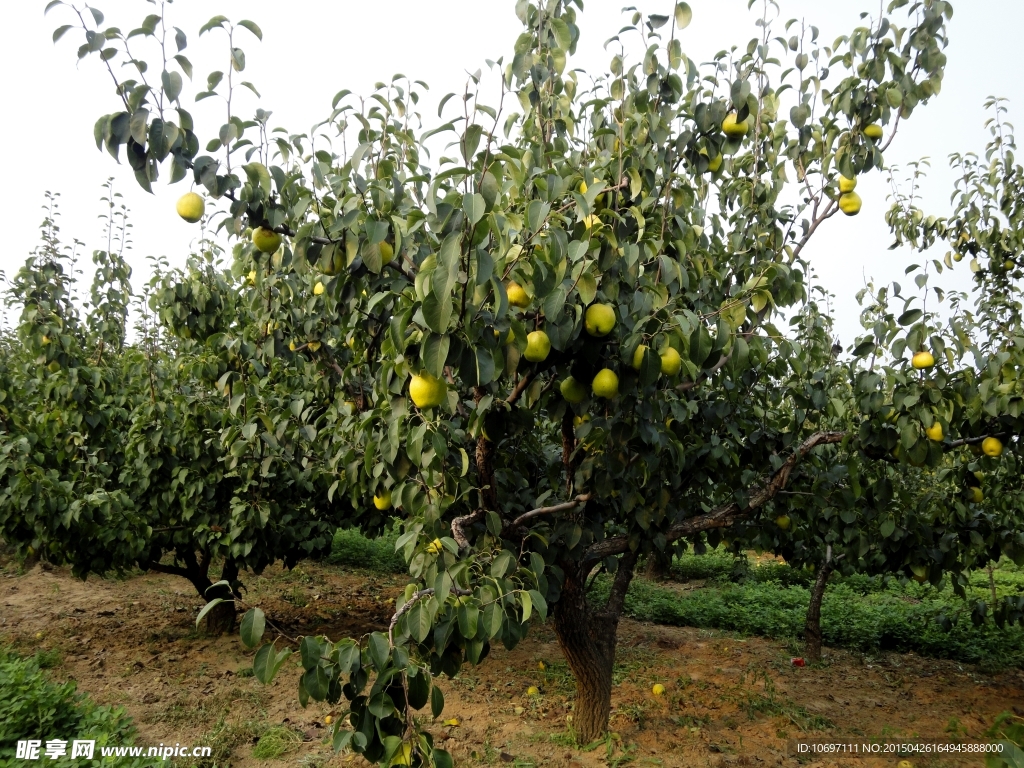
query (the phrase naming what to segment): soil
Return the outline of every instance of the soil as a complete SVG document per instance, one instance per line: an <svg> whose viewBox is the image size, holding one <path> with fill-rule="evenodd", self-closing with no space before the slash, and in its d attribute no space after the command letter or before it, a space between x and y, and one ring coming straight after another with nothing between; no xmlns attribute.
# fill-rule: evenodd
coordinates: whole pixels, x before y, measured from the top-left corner
<svg viewBox="0 0 1024 768"><path fill-rule="evenodd" d="M808 759L789 755L786 739L862 740L872 737L918 736L932 740L980 739L999 713L1009 710L1024 715L1024 673L1019 669L990 674L953 662L888 653L873 657L827 648L822 665L798 667L791 663L799 648L787 643L714 631L659 626L625 620L620 625L611 726L608 739L580 750L571 739L573 683L549 625L535 624L528 638L511 652L497 647L479 667L466 667L456 680L441 682L447 704L441 720L429 726L439 744L454 754L457 765L568 766L849 766L859 768L896 765L896 758ZM23 575L10 562L0 570L0 640L28 654L41 647L58 660L54 677L71 679L100 703L124 705L138 725L137 745L196 744L213 746L219 766L358 766L366 763L352 754L334 754L329 743L328 705L312 703L304 710L297 701L297 673L286 665L272 685L263 686L250 675L252 655L235 635L207 638L194 628L200 602L188 582L170 575L138 574L124 580L78 580L65 570L37 566ZM385 628L405 579L304 562L290 572L277 568L247 580L246 601L263 607L270 620L289 635L324 634L335 639ZM296 731L294 749L274 760L257 760L251 753L260 732L282 723ZM912 759L913 766L982 766L981 759ZM653 696L654 683L665 685L665 695ZM537 685L539 696L525 693Z"/></svg>

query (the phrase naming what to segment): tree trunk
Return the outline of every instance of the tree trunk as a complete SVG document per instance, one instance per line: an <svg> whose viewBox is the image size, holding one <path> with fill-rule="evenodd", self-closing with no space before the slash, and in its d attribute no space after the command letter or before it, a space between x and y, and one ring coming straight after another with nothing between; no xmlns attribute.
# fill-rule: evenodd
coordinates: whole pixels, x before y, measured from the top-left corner
<svg viewBox="0 0 1024 768"><path fill-rule="evenodd" d="M186 566L166 565L151 561L144 566L151 571L180 576L188 580L200 596L208 602L218 598L224 600L211 609L205 616L205 632L210 635L220 635L233 631L236 619L236 610L235 599L238 595L238 566L231 558L226 560L222 570L221 581L227 581L229 586L220 585L214 588L208 576L209 563L206 557L200 562L192 551L186 551L179 556Z"/></svg>
<svg viewBox="0 0 1024 768"><path fill-rule="evenodd" d="M825 589L830 576L834 569L834 564L831 557L832 551L830 544L827 548L825 561L819 569L816 580L811 591L810 601L806 617L804 634L805 646L805 660L811 662L818 662L821 658L821 652L822 636L820 622L820 610Z"/></svg>
<svg viewBox="0 0 1024 768"><path fill-rule="evenodd" d="M646 558L646 565L644 575L649 581L664 581L670 578L671 574L671 554L652 551Z"/></svg>
<svg viewBox="0 0 1024 768"><path fill-rule="evenodd" d="M608 604L601 611L587 601L585 580L589 570L579 564L567 564L562 592L554 608L554 627L559 644L576 679L577 691L573 717L573 725L578 743L583 746L597 739L608 729L611 704L612 675L617 638L617 627L627 589L635 569L636 553L628 552L621 557Z"/></svg>

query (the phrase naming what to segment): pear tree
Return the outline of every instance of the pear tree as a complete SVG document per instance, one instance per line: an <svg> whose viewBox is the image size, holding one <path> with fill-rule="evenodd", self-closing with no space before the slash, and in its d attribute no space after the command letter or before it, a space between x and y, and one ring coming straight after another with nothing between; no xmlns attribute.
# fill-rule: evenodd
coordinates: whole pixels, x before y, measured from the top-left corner
<svg viewBox="0 0 1024 768"><path fill-rule="evenodd" d="M299 700L348 701L349 713L335 728L335 744L390 765L451 765L415 712L427 706L436 718L445 702L433 679L484 659L494 643L515 647L535 617L549 618L578 684L571 727L586 744L608 728L617 624L638 560L699 539L714 545L745 526L774 535L785 490L814 491L816 478L842 456L866 498L891 498L890 452L899 443L898 476L945 454L923 431L960 413L958 440L1017 434L1013 400L999 400L990 414L968 390L977 367L949 376L971 345L914 308L875 326L853 351L857 361L889 353L904 412L942 404L933 414L888 430L882 376L869 363L849 369L847 394L832 398L815 340L783 328L808 305L808 246L817 231L860 212L856 177L884 168L884 152L942 86L950 2L897 0L828 46L813 26L781 19L770 1L755 38L700 67L683 52L692 8L679 1L665 15L633 13L630 26L609 42L610 68L593 78L568 66L581 35L579 0L519 0L513 8L524 28L509 56L492 63L501 87L490 107L481 74L440 102L440 125L424 130L417 109L423 84L399 74L362 101L339 90L327 117L306 134L270 127L266 109L202 130L186 107L189 39L159 12L126 35L93 11L55 1L70 20L54 34L84 34L79 58L96 57L116 83L116 111L100 117L94 129L98 147L127 160L146 190L163 174L200 196L217 233L232 242L230 272L189 293L188 280L166 285L153 304L168 329L226 367L221 381L244 423L225 424L218 437L225 458L247 456L295 405L288 388L315 375L299 406L309 442L301 461L360 522L359 508L392 509L404 526L398 544L412 577L387 630L359 638L301 638ZM199 34L224 49L225 70L211 73L194 99L223 98L229 107L245 67L242 36L263 37L258 24L215 16ZM253 607L241 622L260 680L271 680L291 653L263 640L267 618ZM237 512L271 526L285 505L256 518L251 496L237 497ZM597 603L589 587L602 572L612 581L608 599ZM805 399L844 424L834 430L808 415ZM913 369L904 353L926 353L944 364ZM159 78L139 56L147 44L160 56ZM251 464L249 483L269 477L271 465ZM427 148L447 137L445 152L433 165ZM190 197L180 205L187 220L200 211ZM938 556L928 574L951 567ZM947 413L956 396L970 404ZM642 40L638 58L626 48Z"/></svg>

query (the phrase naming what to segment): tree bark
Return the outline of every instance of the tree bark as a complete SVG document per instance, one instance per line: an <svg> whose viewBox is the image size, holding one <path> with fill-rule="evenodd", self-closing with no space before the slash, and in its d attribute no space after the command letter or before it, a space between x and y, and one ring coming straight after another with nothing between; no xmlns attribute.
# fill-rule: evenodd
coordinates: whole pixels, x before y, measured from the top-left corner
<svg viewBox="0 0 1024 768"><path fill-rule="evenodd" d="M804 636L805 644L805 659L810 662L818 662L821 658L822 633L820 623L820 610L825 589L830 576L834 569L834 563L831 556L832 552L831 545L828 545L825 560L819 569L815 582L811 591L810 601L806 617Z"/></svg>
<svg viewBox="0 0 1024 768"><path fill-rule="evenodd" d="M210 635L220 635L233 631L236 619L236 606L234 601L237 595L238 585L238 566L231 558L226 560L222 572L221 580L228 581L230 586L219 586L215 589L211 589L212 583L207 575L209 564L205 559L201 563L195 556L195 552L186 552L180 556L186 566L172 565L164 565L158 562L151 562L146 565L147 570L183 577L191 583L199 595L208 602L219 597L223 600L205 615L205 632Z"/></svg>
<svg viewBox="0 0 1024 768"><path fill-rule="evenodd" d="M670 578L671 572L671 553L661 553L653 551L647 556L644 577L651 581L664 581Z"/></svg>
<svg viewBox="0 0 1024 768"><path fill-rule="evenodd" d="M576 680L577 692L572 723L579 744L587 744L599 738L608 728L611 704L612 677L617 637L617 628L627 590L633 575L636 562L636 552L627 552L621 557L609 599L603 610L598 610L587 600L586 589L587 573L580 564L565 565L565 579L560 597L554 608L554 628L561 648Z"/></svg>

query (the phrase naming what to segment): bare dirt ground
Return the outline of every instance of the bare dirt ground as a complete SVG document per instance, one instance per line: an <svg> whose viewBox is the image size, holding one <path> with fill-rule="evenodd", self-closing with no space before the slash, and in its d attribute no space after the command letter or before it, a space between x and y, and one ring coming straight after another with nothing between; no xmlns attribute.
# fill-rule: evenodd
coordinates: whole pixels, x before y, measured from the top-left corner
<svg viewBox="0 0 1024 768"><path fill-rule="evenodd" d="M613 699L612 732L604 742L578 750L569 731L574 686L549 625L536 624L529 638L511 653L497 647L480 667L466 667L457 680L442 682L447 704L442 720L429 726L438 742L454 754L458 765L567 766L857 766L896 766L897 759L802 760L787 754L787 738L827 738L839 741L886 736L977 739L1003 710L1024 714L1024 673L1017 669L989 676L965 665L893 653L873 658L832 649L821 666L797 668L789 661L794 649L783 643L719 632L622 621ZM64 570L36 567L23 575L10 562L0 568L0 640L28 654L41 646L60 660L53 672L57 678L70 678L101 703L124 705L139 725L138 744L203 744L215 747L214 766L366 765L359 757L331 752L325 721L331 707L316 703L303 710L297 702L297 675L287 664L271 686L263 686L251 676L251 655L236 636L209 639L196 631L194 621L200 601L185 580L165 575L139 575L126 580L77 580ZM326 634L334 639L385 628L405 580L305 562L291 572L273 568L260 578L250 577L247 597L289 634ZM295 748L273 761L251 756L257 737L269 727L282 724L296 730ZM981 759L913 759L914 767L983 765ZM655 682L665 685L665 696L651 695ZM528 686L538 686L540 695L527 696Z"/></svg>

